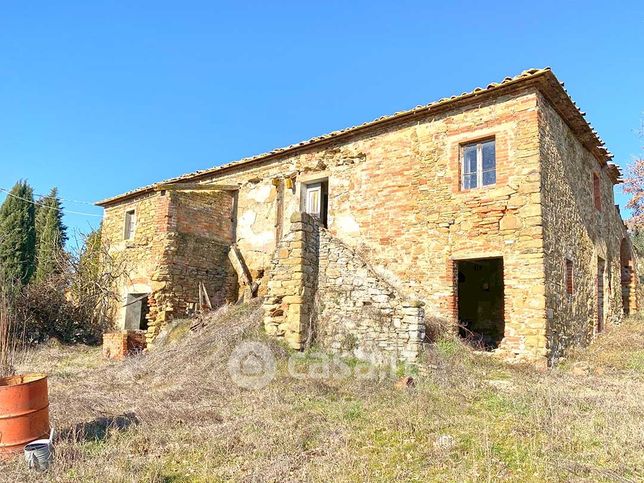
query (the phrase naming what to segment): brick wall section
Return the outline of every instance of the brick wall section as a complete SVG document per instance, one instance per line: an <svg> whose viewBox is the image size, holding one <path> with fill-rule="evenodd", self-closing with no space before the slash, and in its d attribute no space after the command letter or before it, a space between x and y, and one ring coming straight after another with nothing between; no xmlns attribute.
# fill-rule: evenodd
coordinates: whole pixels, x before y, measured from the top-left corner
<svg viewBox="0 0 644 483"><path fill-rule="evenodd" d="M102 352L104 357L111 359L121 360L127 356L133 354L143 351L146 347L146 335L144 331L128 331L125 330L103 334L103 343Z"/></svg>
<svg viewBox="0 0 644 483"><path fill-rule="evenodd" d="M633 314L637 312L638 302L639 296L637 270L636 257L630 237L626 236L621 242L620 251L621 273L622 297L622 303L625 314Z"/></svg>
<svg viewBox="0 0 644 483"><path fill-rule="evenodd" d="M585 149L554 110L548 101L539 96L539 120L542 175L544 247L545 251L546 299L548 322L548 341L551 358L555 359L564 354L569 347L588 344L594 335L597 318L597 258L605 260L604 294L604 319L607 326L619 322L622 315L622 296L620 258L620 249L622 241L627 235L619 213L615 207L612 182L592 154ZM565 258L573 262L573 295L568 297L565 288ZM599 177L601 211L596 208L593 186L593 174Z"/></svg>
<svg viewBox="0 0 644 483"><path fill-rule="evenodd" d="M107 208L103 224L103 234L110 247L111 254L126 258L129 270L129 277L121 281L118 289L122 299L115 308L115 317L118 326L124 320L125 310L123 306L128 293L149 293L148 342L152 341L163 325L176 316L182 316L195 309L199 299L199 284L203 282L214 306L236 299L236 275L228 260L228 252L232 238L232 216L233 194L224 191L191 192L165 191L139 197L122 204ZM132 240L123 240L125 212L132 209L136 210L136 230Z"/></svg>
<svg viewBox="0 0 644 483"><path fill-rule="evenodd" d="M196 192L170 191L170 195L174 209L175 216L171 223L171 228L176 232L200 238L218 239L228 244L232 243L233 194L229 191L215 192Z"/></svg>

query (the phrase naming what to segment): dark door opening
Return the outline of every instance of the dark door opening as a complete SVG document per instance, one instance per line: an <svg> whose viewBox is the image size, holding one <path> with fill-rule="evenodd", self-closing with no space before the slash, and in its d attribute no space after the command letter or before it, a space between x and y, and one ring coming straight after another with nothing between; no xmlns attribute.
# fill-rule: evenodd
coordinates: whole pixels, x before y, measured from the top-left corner
<svg viewBox="0 0 644 483"><path fill-rule="evenodd" d="M480 349L491 350L497 348L504 335L504 299L503 258L489 258L457 261L458 285L457 299L458 305L459 335Z"/></svg>
<svg viewBox="0 0 644 483"><path fill-rule="evenodd" d="M633 256L632 247L629 242L628 238L624 238L621 243L620 252L621 278L622 306L624 315L629 315L633 298L635 294L635 274L633 264Z"/></svg>
<svg viewBox="0 0 644 483"><path fill-rule="evenodd" d="M597 265L597 281L596 285L597 289L597 309L596 332L598 333L604 331L604 282L605 264L604 259L598 258Z"/></svg>
<svg viewBox="0 0 644 483"><path fill-rule="evenodd" d="M124 328L127 330L148 330L148 322L147 317L149 310L148 294L128 294L127 296L125 310L125 321Z"/></svg>

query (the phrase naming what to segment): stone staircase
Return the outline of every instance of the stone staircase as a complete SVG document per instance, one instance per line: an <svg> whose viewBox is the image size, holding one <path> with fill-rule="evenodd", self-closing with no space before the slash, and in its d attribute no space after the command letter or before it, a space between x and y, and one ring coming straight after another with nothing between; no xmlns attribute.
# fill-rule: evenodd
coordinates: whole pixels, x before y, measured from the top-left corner
<svg viewBox="0 0 644 483"><path fill-rule="evenodd" d="M291 220L291 229L281 240L275 253L269 274L268 291L264 304L265 312L264 325L268 334L284 338L293 349L303 349L312 339L329 350L365 359L392 359L410 362L415 361L421 349L425 334L423 303L417 300L410 300L378 275L360 255L320 226L316 219L305 213L293 213Z"/></svg>

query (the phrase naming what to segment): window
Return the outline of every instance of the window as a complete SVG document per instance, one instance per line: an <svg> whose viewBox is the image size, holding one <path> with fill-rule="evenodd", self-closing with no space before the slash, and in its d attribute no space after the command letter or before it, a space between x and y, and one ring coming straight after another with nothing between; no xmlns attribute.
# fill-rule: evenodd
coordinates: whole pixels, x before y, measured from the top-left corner
<svg viewBox="0 0 644 483"><path fill-rule="evenodd" d="M326 180L319 181L304 185L302 202L303 211L318 218L324 227L327 227L328 200L328 181Z"/></svg>
<svg viewBox="0 0 644 483"><path fill-rule="evenodd" d="M125 214L124 240L129 240L133 239L135 231L136 225L136 215L135 210L128 210Z"/></svg>
<svg viewBox="0 0 644 483"><path fill-rule="evenodd" d="M463 145L461 150L462 154L462 161L461 165L462 179L461 188L465 190L496 184L496 166L495 139L484 141Z"/></svg>
<svg viewBox="0 0 644 483"><path fill-rule="evenodd" d="M600 183L600 179L597 173L593 173L593 192L594 204L596 209L601 211L601 198Z"/></svg>
<svg viewBox="0 0 644 483"><path fill-rule="evenodd" d="M565 259L565 282L566 292L569 296L573 294L573 262L569 259Z"/></svg>

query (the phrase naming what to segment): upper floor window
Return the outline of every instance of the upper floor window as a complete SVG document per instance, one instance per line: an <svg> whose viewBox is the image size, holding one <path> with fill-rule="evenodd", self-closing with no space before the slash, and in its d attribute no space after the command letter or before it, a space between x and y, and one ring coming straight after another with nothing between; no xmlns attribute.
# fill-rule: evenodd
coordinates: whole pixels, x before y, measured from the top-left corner
<svg viewBox="0 0 644 483"><path fill-rule="evenodd" d="M600 179L597 173L593 173L593 195L595 208L598 210L601 210L601 196L600 183Z"/></svg>
<svg viewBox="0 0 644 483"><path fill-rule="evenodd" d="M133 239L135 231L136 225L136 215L135 210L129 210L125 212L124 240L129 240Z"/></svg>
<svg viewBox="0 0 644 483"><path fill-rule="evenodd" d="M461 150L462 154L461 171L462 175L461 184L461 189L466 190L496 184L496 162L495 139L483 141L462 145Z"/></svg>

